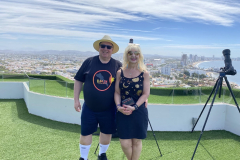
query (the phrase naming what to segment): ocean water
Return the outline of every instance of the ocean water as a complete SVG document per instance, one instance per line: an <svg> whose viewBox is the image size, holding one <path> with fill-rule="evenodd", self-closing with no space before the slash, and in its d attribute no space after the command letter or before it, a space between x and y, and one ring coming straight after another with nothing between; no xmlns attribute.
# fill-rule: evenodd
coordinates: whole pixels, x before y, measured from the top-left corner
<svg viewBox="0 0 240 160"><path fill-rule="evenodd" d="M231 75L227 75L228 80L229 82L233 82L239 85L240 85L240 61L232 61L232 64L234 68L237 72L237 74L233 76ZM220 61L210 61L201 63L197 66L200 68L204 68L204 69L212 67L217 68L225 67L224 60Z"/></svg>

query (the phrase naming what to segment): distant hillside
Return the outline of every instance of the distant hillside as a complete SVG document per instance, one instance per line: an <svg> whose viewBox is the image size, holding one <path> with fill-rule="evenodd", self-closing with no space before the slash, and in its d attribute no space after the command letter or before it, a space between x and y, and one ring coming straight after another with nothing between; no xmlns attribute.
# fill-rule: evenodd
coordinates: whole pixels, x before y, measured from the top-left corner
<svg viewBox="0 0 240 160"><path fill-rule="evenodd" d="M42 54L59 55L74 54L80 56L86 57L86 56L90 57L91 56L98 55L98 52L94 51L95 52L89 51L84 51L86 52L74 50L61 50L63 51L56 50L52 50L36 51L32 50L28 51L21 51L5 50L0 50L0 54ZM163 55L151 54L144 54L144 57L147 58L154 58L158 59L165 58L179 58L181 57ZM123 53L116 53L112 55L113 58L122 57L123 55Z"/></svg>

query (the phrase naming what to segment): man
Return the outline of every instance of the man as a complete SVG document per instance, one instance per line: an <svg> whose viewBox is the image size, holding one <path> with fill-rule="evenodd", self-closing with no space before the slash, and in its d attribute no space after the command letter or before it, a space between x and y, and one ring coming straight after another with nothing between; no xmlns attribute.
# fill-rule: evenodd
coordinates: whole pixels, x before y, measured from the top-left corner
<svg viewBox="0 0 240 160"><path fill-rule="evenodd" d="M119 50L118 45L114 42L111 39L107 34L103 38L94 42L93 46L99 53L99 55L89 58L85 60L77 73L75 77L74 92L74 107L77 112L80 112L81 106L79 96L84 82L84 103L82 107L81 122L81 126L80 145L79 143L80 151L80 160L87 160L88 155L89 151L92 141L92 134L97 131L98 124L100 128L100 133L99 144L100 148L99 153L98 160L107 160L106 152L109 146L111 139L112 134L116 131L115 124L115 109L116 109L114 101L115 79L117 70L121 67L121 63L110 56L115 53Z"/></svg>

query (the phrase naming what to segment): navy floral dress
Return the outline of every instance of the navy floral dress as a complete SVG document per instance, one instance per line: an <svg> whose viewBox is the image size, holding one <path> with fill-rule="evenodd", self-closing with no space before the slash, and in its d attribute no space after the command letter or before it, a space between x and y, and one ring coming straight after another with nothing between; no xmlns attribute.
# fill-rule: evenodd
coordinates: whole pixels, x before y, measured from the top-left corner
<svg viewBox="0 0 240 160"><path fill-rule="evenodd" d="M117 128L120 140L121 139L130 139L134 138L138 139L142 139L146 138L147 134L148 122L148 111L146 107L144 102L138 109L133 111L131 115L125 115L120 112L117 112L116 118ZM143 76L144 72L142 72L139 76L132 78L130 78L124 77L123 71L121 69L121 74L119 86L120 89L121 101L130 97L132 97L135 102L136 103L141 96L143 91L143 84L144 78Z"/></svg>

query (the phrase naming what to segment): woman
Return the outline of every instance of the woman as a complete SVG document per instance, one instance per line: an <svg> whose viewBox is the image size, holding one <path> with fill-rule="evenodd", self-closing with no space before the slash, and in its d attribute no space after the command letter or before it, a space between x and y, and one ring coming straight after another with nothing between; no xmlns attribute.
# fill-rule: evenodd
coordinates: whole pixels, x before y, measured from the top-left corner
<svg viewBox="0 0 240 160"><path fill-rule="evenodd" d="M129 160L138 160L142 149L142 139L146 138L147 133L148 121L148 112L145 106L145 102L150 94L150 85L149 74L146 70L146 67L143 62L143 56L139 45L134 44L130 44L125 50L123 58L123 65L122 69L117 72L114 98L118 111L116 117L117 124L117 128L119 136L122 149L128 159ZM129 97L133 99L134 103L133 105L124 105L122 101L130 101Z"/></svg>

